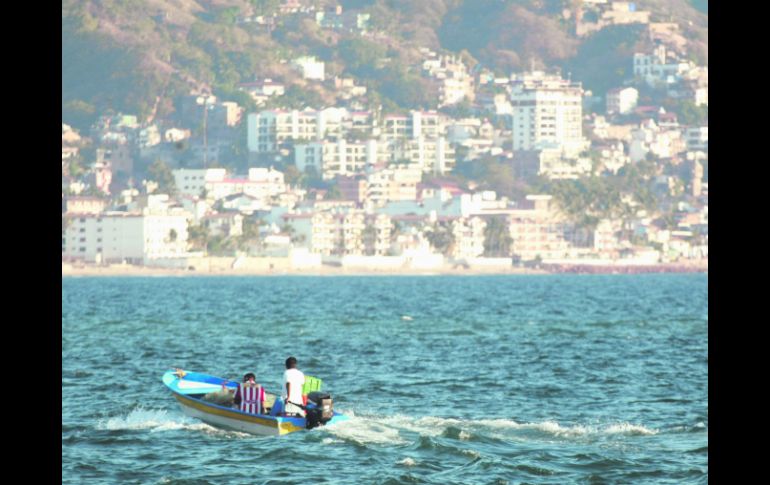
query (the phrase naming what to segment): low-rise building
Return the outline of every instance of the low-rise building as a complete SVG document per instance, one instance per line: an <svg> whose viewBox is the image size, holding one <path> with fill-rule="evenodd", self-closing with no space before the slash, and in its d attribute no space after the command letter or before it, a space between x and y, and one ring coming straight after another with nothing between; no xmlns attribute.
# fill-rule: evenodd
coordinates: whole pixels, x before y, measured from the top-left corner
<svg viewBox="0 0 770 485"><path fill-rule="evenodd" d="M510 234L513 240L512 245L512 255L524 261L530 261L538 258L545 259L557 259L575 256L581 250L575 249L575 242L584 242L574 225L564 220L552 205L552 197L548 195L529 195L519 208L510 211L508 216Z"/></svg>
<svg viewBox="0 0 770 485"><path fill-rule="evenodd" d="M100 263L115 263L126 262L134 264L150 264L153 259L185 256L187 249L187 219L189 215L185 213L167 214L146 214L139 212L130 213L114 212L105 212L100 214L81 214L66 216L69 222L62 240L62 254L63 258Z"/></svg>
<svg viewBox="0 0 770 485"><path fill-rule="evenodd" d="M454 245L452 246L451 255L454 259L469 259L478 257L484 254L485 233L486 223L481 217L463 217L456 219L452 223L452 233L454 237Z"/></svg>
<svg viewBox="0 0 770 485"><path fill-rule="evenodd" d="M243 234L243 215L237 212L226 212L222 213L210 214L202 217L202 223L209 229L211 236L236 237Z"/></svg>
<svg viewBox="0 0 770 485"><path fill-rule="evenodd" d="M633 65L634 75L643 79L648 85L653 86L672 84L679 82L686 76L689 71L695 68L695 65L691 62L680 61L675 59L670 59L665 46L661 44L654 49L652 54L639 53L635 53L633 57Z"/></svg>
<svg viewBox="0 0 770 485"><path fill-rule="evenodd" d="M659 158L671 158L676 154L684 151L686 147L680 130L676 129L664 130L652 120L649 119L642 122L639 127L631 132L632 137L629 146L629 156L631 161L635 163L645 158L649 152Z"/></svg>
<svg viewBox="0 0 770 485"><path fill-rule="evenodd" d="M420 167L415 165L393 165L379 170L374 171L367 176L365 190L365 195L364 200L368 201L376 206L380 206L392 201L417 200L417 186L420 182L422 178L422 171Z"/></svg>
<svg viewBox="0 0 770 485"><path fill-rule="evenodd" d="M606 108L607 114L621 114L623 115L632 113L638 102L639 93L634 87L627 87L625 88L618 88L608 91L606 99Z"/></svg>
<svg viewBox="0 0 770 485"><path fill-rule="evenodd" d="M263 103L272 97L283 96L285 93L285 86L283 83L275 82L270 79L266 79L257 82L243 83L238 86L240 90L249 94L258 105Z"/></svg>
<svg viewBox="0 0 770 485"><path fill-rule="evenodd" d="M701 127L693 127L687 128L685 135L686 139L687 150L692 151L708 152L708 126L703 126Z"/></svg>
<svg viewBox="0 0 770 485"><path fill-rule="evenodd" d="M67 214L98 214L104 211L107 206L107 200L99 197L77 196L69 196L63 199L63 212Z"/></svg>
<svg viewBox="0 0 770 485"><path fill-rule="evenodd" d="M325 78L325 63L316 59L314 56L302 56L291 61L291 66L301 73L304 79L316 80L323 81Z"/></svg>

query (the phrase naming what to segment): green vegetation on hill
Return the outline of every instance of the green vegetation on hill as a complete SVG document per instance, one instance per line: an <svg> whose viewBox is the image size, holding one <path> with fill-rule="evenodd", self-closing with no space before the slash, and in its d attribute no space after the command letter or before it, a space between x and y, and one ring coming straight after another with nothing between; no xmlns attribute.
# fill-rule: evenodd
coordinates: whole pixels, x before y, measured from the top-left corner
<svg viewBox="0 0 770 485"><path fill-rule="evenodd" d="M269 77L306 91L308 85L284 62L300 55L315 55L327 62L327 77L350 74L368 87L369 103L402 108L434 105L436 92L419 72L419 46L462 53L474 65L477 61L501 75L516 70L557 66L598 93L617 85L631 68L631 54L645 41L642 26L611 27L582 39L574 36L574 13L578 0L343 0L343 9L369 13L374 37L321 28L310 15L280 15L272 27L241 22L244 16L276 13L280 0L229 0L225 2L198 2L190 0L62 0L62 120L82 129L108 109L138 114L143 121L152 115L163 116L173 111L173 98L206 86L219 96L235 100L237 84ZM678 20L692 45L692 57L707 62L707 2L695 0L639 0L637 8L651 10L656 21ZM316 83L308 101L334 102L334 87ZM338 3L331 0L306 0L301 3L325 8Z"/></svg>
<svg viewBox="0 0 770 485"><path fill-rule="evenodd" d="M564 74L570 73L572 79L583 83L583 87L591 90L596 94L603 94L608 90L620 86L623 80L633 77L633 52L642 52L648 47L645 26L638 24L630 24L607 27L587 37L577 50L575 56L562 63Z"/></svg>

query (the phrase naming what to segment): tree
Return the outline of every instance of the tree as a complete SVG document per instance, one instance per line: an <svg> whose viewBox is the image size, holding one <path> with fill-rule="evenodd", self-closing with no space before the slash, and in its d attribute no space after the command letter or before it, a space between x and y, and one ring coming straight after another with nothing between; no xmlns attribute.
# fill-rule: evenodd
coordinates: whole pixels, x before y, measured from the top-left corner
<svg viewBox="0 0 770 485"><path fill-rule="evenodd" d="M162 193L166 193L172 195L176 193L175 179L171 171L165 162L157 158L148 168L148 174L151 179L152 180L158 183L158 190Z"/></svg>
<svg viewBox="0 0 770 485"><path fill-rule="evenodd" d="M80 157L73 157L69 162L68 166L68 170L70 177L77 178L84 174L84 170L81 166L78 159Z"/></svg>
<svg viewBox="0 0 770 485"><path fill-rule="evenodd" d="M382 58L386 56L387 50L385 46L363 39L347 39L340 42L338 46L339 54L350 72L363 77L376 77L377 73L377 62Z"/></svg>
<svg viewBox="0 0 770 485"><path fill-rule="evenodd" d="M340 190L339 189L338 185L335 184L329 188L326 194L325 198L329 200L339 200L343 198L343 196Z"/></svg>
<svg viewBox="0 0 770 485"><path fill-rule="evenodd" d="M368 220L362 232L362 236L364 244L365 250L365 254L370 256L375 254L375 247L377 232L375 226L371 224Z"/></svg>
<svg viewBox="0 0 770 485"><path fill-rule="evenodd" d="M504 216L496 216L488 219L484 232L485 239L484 242L484 256L493 257L509 257L511 254L511 248L513 240L510 235L509 228Z"/></svg>
<svg viewBox="0 0 770 485"><path fill-rule="evenodd" d="M259 231L259 227L261 224L261 220L256 218L249 217L243 220L243 231L241 235L238 239L238 249L243 250L247 249L251 245L260 242Z"/></svg>
<svg viewBox="0 0 770 485"><path fill-rule="evenodd" d="M205 250L208 246L211 236L209 227L203 223L199 225L190 225L188 229L188 242L190 246L190 249Z"/></svg>
<svg viewBox="0 0 770 485"><path fill-rule="evenodd" d="M703 126L708 125L708 106L706 105L696 106L694 102L687 100L685 100L675 105L674 110L677 114L678 120L680 124L690 126Z"/></svg>
<svg viewBox="0 0 770 485"><path fill-rule="evenodd" d="M239 7L227 7L219 10L215 13L215 19L217 23L228 25L235 25L239 14Z"/></svg>
<svg viewBox="0 0 770 485"><path fill-rule="evenodd" d="M281 4L281 0L249 0L254 10L255 15L262 16L271 16L278 11Z"/></svg>
<svg viewBox="0 0 770 485"><path fill-rule="evenodd" d="M455 241L454 235L449 224L442 222L437 222L424 233L430 243L436 250L445 255L449 253L454 245Z"/></svg>

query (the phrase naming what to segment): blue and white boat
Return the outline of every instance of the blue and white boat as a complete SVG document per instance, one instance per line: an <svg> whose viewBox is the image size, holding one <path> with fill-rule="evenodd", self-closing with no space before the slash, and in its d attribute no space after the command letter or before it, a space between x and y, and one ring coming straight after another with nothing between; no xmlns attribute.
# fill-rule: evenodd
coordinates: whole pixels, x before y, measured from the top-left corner
<svg viewBox="0 0 770 485"><path fill-rule="evenodd" d="M255 414L244 412L237 408L212 398L222 394L223 387L234 392L239 384L216 376L177 369L166 371L162 378L163 382L172 392L186 415L198 419L213 426L258 435L281 435L318 426L332 424L348 418L332 409L331 395L319 392L309 393L306 410L308 417L284 416L270 416L269 411L278 396L266 392L265 406L267 414Z"/></svg>

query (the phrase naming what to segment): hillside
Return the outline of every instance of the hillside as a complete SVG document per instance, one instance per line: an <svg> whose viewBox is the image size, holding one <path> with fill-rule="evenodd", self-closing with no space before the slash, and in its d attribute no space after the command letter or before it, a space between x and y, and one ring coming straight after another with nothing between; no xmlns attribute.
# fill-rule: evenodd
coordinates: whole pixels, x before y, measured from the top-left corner
<svg viewBox="0 0 770 485"><path fill-rule="evenodd" d="M298 88L295 92L313 102L333 103L334 90L318 85L311 92L288 68L284 60L309 53L327 62L327 77L341 74L354 76L369 87L370 98L396 107L431 105L424 82L414 68L419 46L462 53L499 74L534 67L559 67L592 90L605 90L630 70L630 55L648 41L645 30L637 25L616 26L579 38L575 33L575 13L584 3L576 0L340 0L343 10L370 13L371 33L364 37L356 33L320 28L310 14L280 14L269 29L242 19L279 11L280 0L64 0L62 4L62 106L64 120L82 129L106 109L136 113L144 120L173 113L175 97L206 86L222 97L237 98L236 84L270 76ZM653 21L677 21L687 42L686 53L704 64L708 61L707 2L679 0L641 0L636 8L650 10ZM336 5L335 0L301 0L300 4L320 8Z"/></svg>

